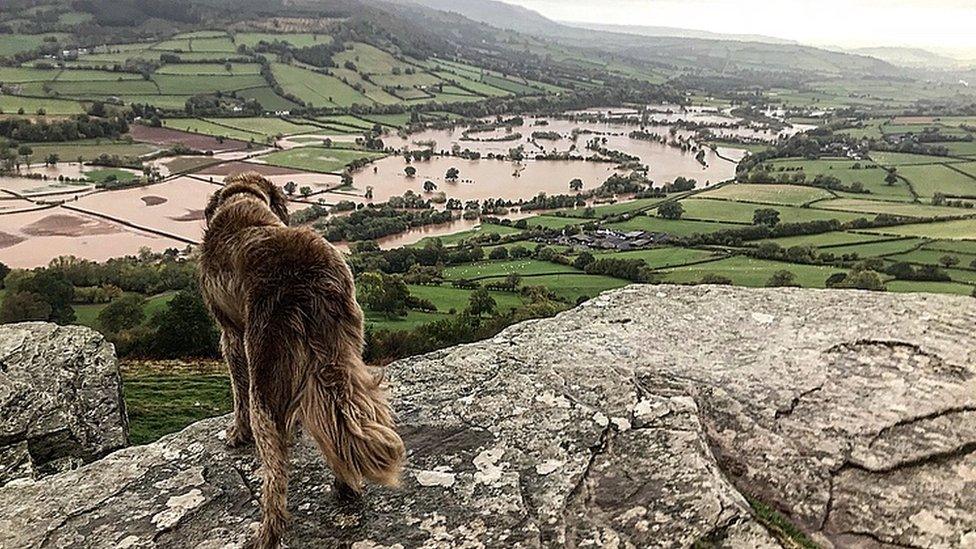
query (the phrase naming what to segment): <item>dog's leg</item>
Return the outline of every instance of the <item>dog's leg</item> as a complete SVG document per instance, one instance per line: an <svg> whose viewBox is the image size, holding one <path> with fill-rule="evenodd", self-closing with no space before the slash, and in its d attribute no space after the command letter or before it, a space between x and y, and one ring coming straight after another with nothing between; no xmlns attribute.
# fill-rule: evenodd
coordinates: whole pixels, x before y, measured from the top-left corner
<svg viewBox="0 0 976 549"><path fill-rule="evenodd" d="M222 334L221 343L223 355L230 371L234 409L234 423L228 431L227 444L231 447L237 447L250 444L253 440L250 417L250 379L242 336L232 328L225 327Z"/></svg>
<svg viewBox="0 0 976 549"><path fill-rule="evenodd" d="M287 496L289 463L290 421L289 414L294 396L293 380L297 357L289 352L287 338L282 336L264 322L251 324L247 335L246 348L250 377L250 410L251 424L257 449L261 462L262 491L261 495L262 521L255 540L255 546L260 549L272 549L277 548L290 520L287 508Z"/></svg>

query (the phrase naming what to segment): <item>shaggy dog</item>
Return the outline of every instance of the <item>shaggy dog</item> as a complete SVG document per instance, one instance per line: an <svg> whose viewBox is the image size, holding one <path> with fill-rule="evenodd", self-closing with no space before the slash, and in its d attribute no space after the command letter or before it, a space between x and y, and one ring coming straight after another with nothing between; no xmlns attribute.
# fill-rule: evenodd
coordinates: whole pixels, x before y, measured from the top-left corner
<svg viewBox="0 0 976 549"><path fill-rule="evenodd" d="M234 420L227 442L234 447L254 441L262 463L261 524L254 543L261 548L277 547L288 522L287 493L290 434L298 423L314 440L336 476L336 488L341 496L359 495L365 479L388 486L397 486L405 451L379 380L369 373L361 358L363 346L363 314L355 298L354 278L340 253L310 229L288 227L286 199L276 186L256 173L247 173L226 178L225 186L213 194L205 211L207 226L201 251L200 272L201 292L222 330L222 350L233 382Z"/></svg>

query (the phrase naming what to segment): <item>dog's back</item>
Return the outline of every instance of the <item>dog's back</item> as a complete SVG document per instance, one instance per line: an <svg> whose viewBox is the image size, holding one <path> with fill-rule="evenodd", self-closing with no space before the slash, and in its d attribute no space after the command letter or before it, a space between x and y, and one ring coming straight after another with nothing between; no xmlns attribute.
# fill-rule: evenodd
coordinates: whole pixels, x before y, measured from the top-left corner
<svg viewBox="0 0 976 549"><path fill-rule="evenodd" d="M356 299L353 277L340 253L310 229L287 227L271 198L262 203L262 193L275 193L277 189L267 190L261 177L256 192L229 184L212 209L201 255L201 285L205 298L224 331L224 355L246 357L250 425L264 465L265 493L262 497L264 520L258 540L261 546L275 546L287 521L286 507L288 435L297 420L315 440L343 488L359 493L365 479L386 485L397 484L404 455L404 446L393 428L393 418L383 390L362 362L363 316ZM243 397L235 398L235 407Z"/></svg>

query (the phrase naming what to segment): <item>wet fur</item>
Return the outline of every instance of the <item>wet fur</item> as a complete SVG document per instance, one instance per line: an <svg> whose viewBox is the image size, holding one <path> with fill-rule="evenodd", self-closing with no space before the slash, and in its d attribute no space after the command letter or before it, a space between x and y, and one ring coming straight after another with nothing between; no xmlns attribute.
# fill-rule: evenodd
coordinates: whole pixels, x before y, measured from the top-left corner
<svg viewBox="0 0 976 549"><path fill-rule="evenodd" d="M337 491L342 494L360 494L365 479L392 487L398 483L404 455L404 445L394 429L393 415L379 380L370 374L361 359L363 344L363 315L357 303L352 275L340 253L310 229L289 227L285 197L275 185L254 172L228 177L223 188L214 193L204 213L208 224L201 250L200 287L209 308L222 329L222 350L233 380L234 422L228 433L228 444L236 447L254 440L262 463L262 521L254 543L259 548L276 548L288 523L287 492L290 434L298 422L314 440L335 474Z"/></svg>

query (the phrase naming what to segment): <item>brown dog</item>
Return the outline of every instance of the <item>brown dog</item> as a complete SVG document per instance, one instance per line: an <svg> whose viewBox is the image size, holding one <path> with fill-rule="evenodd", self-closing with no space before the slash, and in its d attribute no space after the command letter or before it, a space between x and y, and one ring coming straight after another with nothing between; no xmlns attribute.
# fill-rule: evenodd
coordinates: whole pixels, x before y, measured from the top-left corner
<svg viewBox="0 0 976 549"><path fill-rule="evenodd" d="M338 251L310 229L288 227L286 199L276 186L256 173L229 176L224 187L214 193L204 212L208 225L202 246L200 276L202 294L222 330L222 351L230 369L233 386L235 418L227 440L233 447L254 440L262 462L263 491L260 498L263 515L255 544L262 548L277 547L288 522L287 492L290 434L297 421L312 437L335 474L339 493L360 494L365 479L393 487L398 483L404 455L404 445L394 429L392 413L378 380L371 375L361 359L363 344L363 316L356 299L352 274Z"/></svg>

